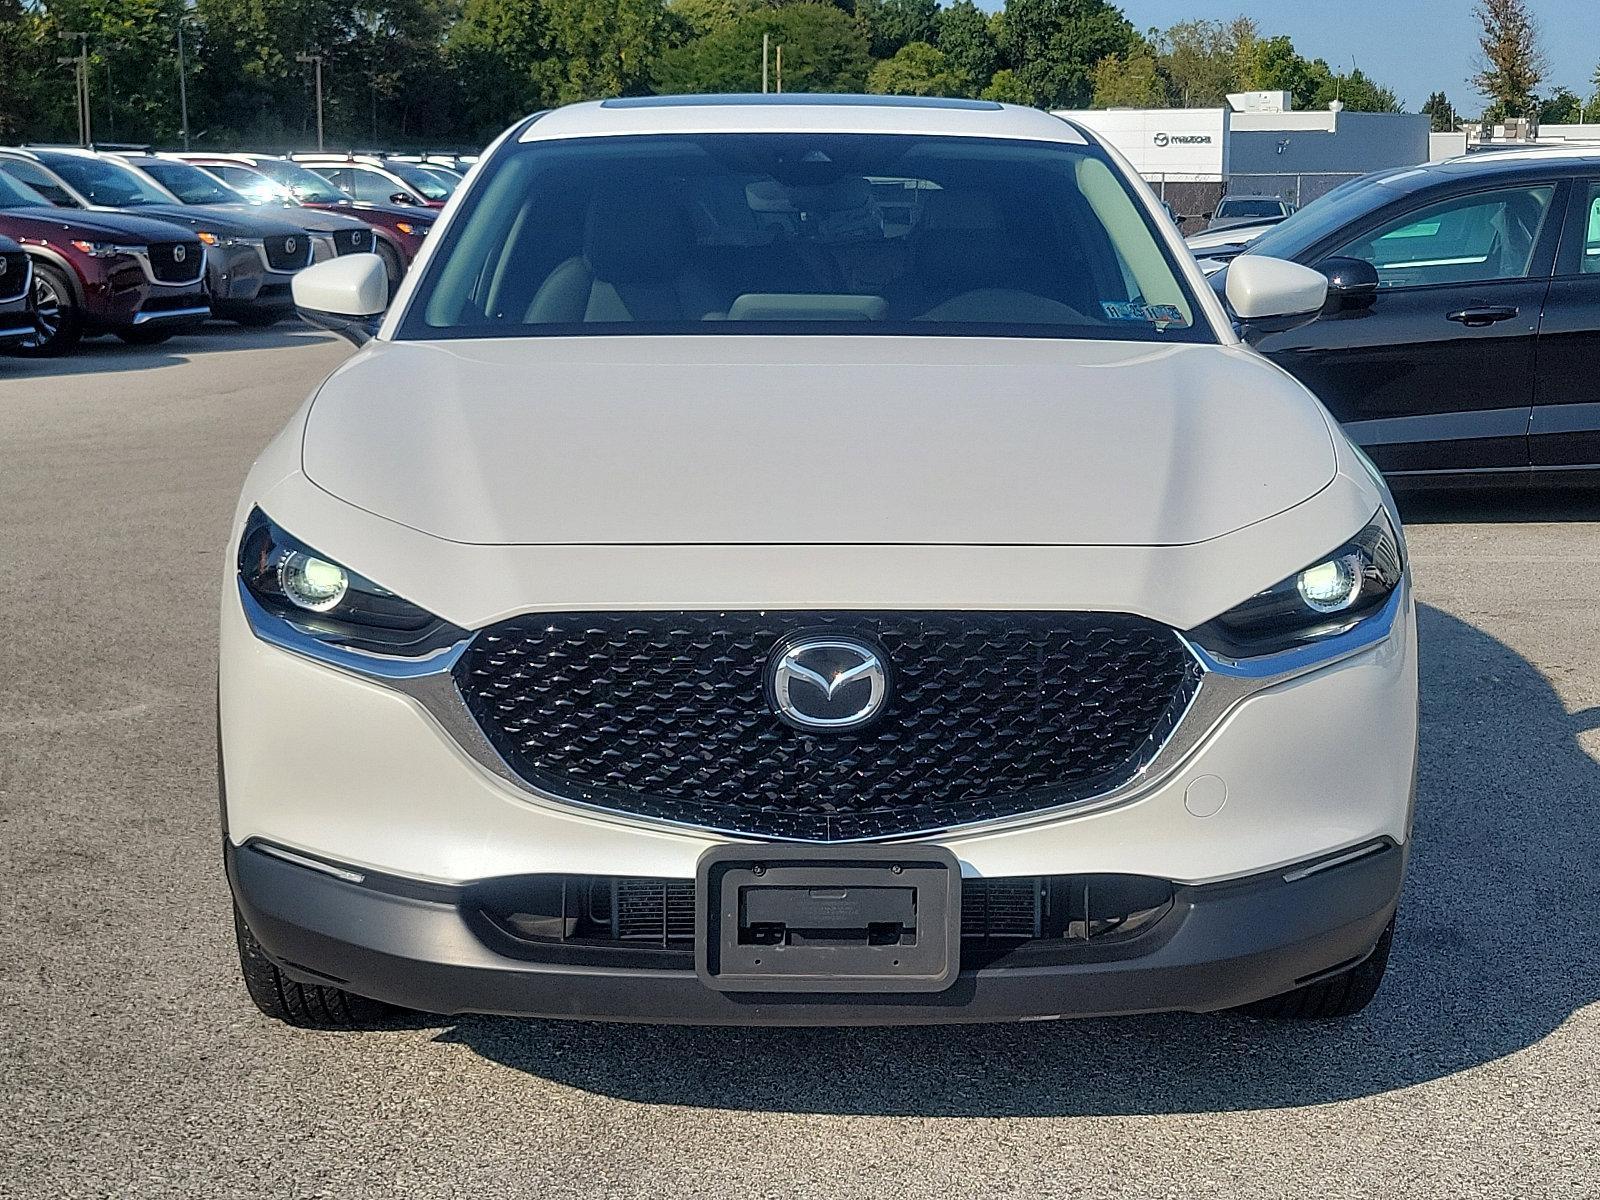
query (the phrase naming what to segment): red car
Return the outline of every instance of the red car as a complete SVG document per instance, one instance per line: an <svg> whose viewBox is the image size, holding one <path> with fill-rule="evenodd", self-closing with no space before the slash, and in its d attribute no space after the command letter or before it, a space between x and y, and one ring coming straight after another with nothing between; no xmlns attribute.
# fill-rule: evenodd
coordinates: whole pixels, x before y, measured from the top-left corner
<svg viewBox="0 0 1600 1200"><path fill-rule="evenodd" d="M363 220L373 227L377 240L375 250L385 262L391 293L419 250L436 217L436 212L426 206L355 200L323 176L289 159L265 155L191 152L176 156L209 172L230 187L254 201L276 205L288 199L308 208L337 212Z"/></svg>
<svg viewBox="0 0 1600 1200"><path fill-rule="evenodd" d="M112 333L131 344L152 344L199 327L210 314L205 289L206 260L204 245L194 233L167 222L108 212L63 210L22 184L0 174L0 234L20 244L28 259L33 283L33 329L14 351L41 357L68 353L85 334ZM7 276L14 269L7 258Z"/></svg>

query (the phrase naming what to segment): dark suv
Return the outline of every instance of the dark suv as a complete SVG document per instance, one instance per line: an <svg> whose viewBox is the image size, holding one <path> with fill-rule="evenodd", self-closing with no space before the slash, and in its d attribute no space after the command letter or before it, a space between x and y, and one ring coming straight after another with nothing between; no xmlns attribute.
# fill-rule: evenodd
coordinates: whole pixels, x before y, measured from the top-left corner
<svg viewBox="0 0 1600 1200"><path fill-rule="evenodd" d="M19 242L27 255L33 282L34 326L17 348L22 353L48 357L69 352L85 334L114 333L129 343L152 344L199 326L209 314L205 292L206 248L194 234L168 223L115 213L64 211L8 176L0 172L0 234ZM15 269L8 258L7 276Z"/></svg>
<svg viewBox="0 0 1600 1200"><path fill-rule="evenodd" d="M183 160L201 167L249 199L268 201L289 199L309 209L336 212L358 218L373 227L376 238L376 251L385 263L391 294L422 245L437 216L433 210L420 206L356 200L319 174L291 160L271 155L186 153Z"/></svg>
<svg viewBox="0 0 1600 1200"><path fill-rule="evenodd" d="M55 204L65 208L128 211L192 229L207 246L207 281L212 313L248 325L269 325L293 311L290 282L294 273L310 263L314 242L305 226L249 211L201 209L183 204L131 168L88 151L53 149L26 150L0 149L0 172L26 184Z"/></svg>
<svg viewBox="0 0 1600 1200"><path fill-rule="evenodd" d="M30 340L34 333L32 306L32 277L30 260L20 244L8 237L0 236L0 349L12 348Z"/></svg>
<svg viewBox="0 0 1600 1200"><path fill-rule="evenodd" d="M114 153L106 156L138 172L182 204L248 215L266 215L304 227L312 236L312 262L349 254L373 252L375 239L372 227L350 215L307 209L287 201L268 205L251 201L200 167L172 158L150 154Z"/></svg>

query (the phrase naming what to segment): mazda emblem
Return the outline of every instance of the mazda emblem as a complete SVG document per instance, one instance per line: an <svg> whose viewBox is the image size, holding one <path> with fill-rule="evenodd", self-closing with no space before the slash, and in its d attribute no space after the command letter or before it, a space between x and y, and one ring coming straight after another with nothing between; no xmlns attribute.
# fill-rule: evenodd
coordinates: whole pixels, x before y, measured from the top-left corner
<svg viewBox="0 0 1600 1200"><path fill-rule="evenodd" d="M185 261L187 256L187 248L181 244L173 248L172 256L175 263L181 263Z"/></svg>
<svg viewBox="0 0 1600 1200"><path fill-rule="evenodd" d="M290 254L296 253L297 245L296 238L290 237L285 240L285 253Z"/></svg>
<svg viewBox="0 0 1600 1200"><path fill-rule="evenodd" d="M767 686L769 703L780 718L795 728L807 731L848 731L865 725L880 715L888 700L889 682L886 659L879 651L860 639L824 634L795 636L779 644L768 661Z"/></svg>

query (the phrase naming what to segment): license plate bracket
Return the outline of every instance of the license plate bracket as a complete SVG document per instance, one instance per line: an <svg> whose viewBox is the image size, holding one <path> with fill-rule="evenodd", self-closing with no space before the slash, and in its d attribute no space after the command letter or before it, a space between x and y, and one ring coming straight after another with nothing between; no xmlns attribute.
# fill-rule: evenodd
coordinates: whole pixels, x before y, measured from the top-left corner
<svg viewBox="0 0 1600 1200"><path fill-rule="evenodd" d="M775 845L757 846L717 846L700 857L697 873L696 969L704 984L720 991L842 993L941 991L951 985L959 973L961 875L956 857L941 847L903 846L824 847Z"/></svg>

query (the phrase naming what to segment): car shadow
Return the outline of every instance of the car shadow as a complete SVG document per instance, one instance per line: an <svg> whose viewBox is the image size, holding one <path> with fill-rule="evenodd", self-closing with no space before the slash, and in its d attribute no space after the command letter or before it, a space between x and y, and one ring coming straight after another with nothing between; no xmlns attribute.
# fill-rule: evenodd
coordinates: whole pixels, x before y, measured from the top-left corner
<svg viewBox="0 0 1600 1200"><path fill-rule="evenodd" d="M0 354L0 381L40 379L150 369L180 365L200 355L237 350L285 349L333 340L335 336L289 318L270 328L251 328L213 320L194 332L177 335L168 341L154 346L129 346L111 335L86 338L71 354L58 358L33 358Z"/></svg>
<svg viewBox="0 0 1600 1200"><path fill-rule="evenodd" d="M816 1114L950 1116L1142 1115L1304 1106L1378 1094L1440 1078L1502 1058L1540 1042L1579 1008L1600 999L1600 957L1595 954L1591 898L1600 887L1600 766L1578 745L1577 734L1600 727L1600 709L1570 714L1539 670L1500 642L1453 616L1426 606L1420 614L1423 727L1415 837L1392 963L1384 988L1367 1012L1343 1022L1272 1023L1236 1015L1172 1015L1011 1025L844 1029L724 1029L469 1018L451 1019L436 1036L503 1065L586 1091L652 1104Z"/></svg>

